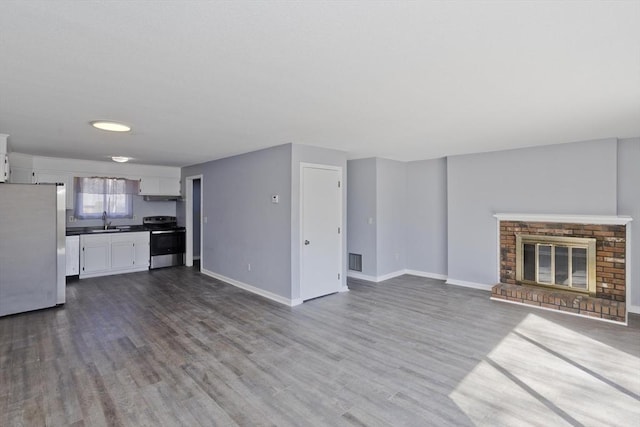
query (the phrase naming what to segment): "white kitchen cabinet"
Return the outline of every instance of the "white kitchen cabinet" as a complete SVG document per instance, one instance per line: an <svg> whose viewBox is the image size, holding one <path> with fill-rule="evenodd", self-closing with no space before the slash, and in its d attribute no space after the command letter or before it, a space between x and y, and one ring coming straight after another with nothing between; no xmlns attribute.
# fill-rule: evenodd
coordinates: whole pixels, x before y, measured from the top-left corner
<svg viewBox="0 0 640 427"><path fill-rule="evenodd" d="M111 235L111 266L112 270L119 269L140 269L149 267L149 240L150 236L148 232L131 232Z"/></svg>
<svg viewBox="0 0 640 427"><path fill-rule="evenodd" d="M134 242L127 238L118 241L113 235L111 243L111 270L120 269L128 269L134 266L135 254ZM120 238L125 236L116 236Z"/></svg>
<svg viewBox="0 0 640 427"><path fill-rule="evenodd" d="M69 173L57 171L49 171L43 170L34 172L34 183L62 183L65 185L66 199L66 209L73 209L74 204L73 183L73 176Z"/></svg>
<svg viewBox="0 0 640 427"><path fill-rule="evenodd" d="M65 242L66 272L66 276L79 275L80 245L80 241L79 236L66 236Z"/></svg>
<svg viewBox="0 0 640 427"><path fill-rule="evenodd" d="M107 274L111 267L111 239L109 234L98 234L94 235L80 235L81 254L80 259L80 278L97 276Z"/></svg>
<svg viewBox="0 0 640 427"><path fill-rule="evenodd" d="M179 178L155 177L141 177L139 191L140 195L180 196L181 191Z"/></svg>
<svg viewBox="0 0 640 427"><path fill-rule="evenodd" d="M0 153L0 182L8 182L10 179L9 173L10 174L9 160L8 156L4 153Z"/></svg>
<svg viewBox="0 0 640 427"><path fill-rule="evenodd" d="M8 135L4 134L0 134L0 182L8 182L10 178L9 176L10 172L9 161L7 146Z"/></svg>
<svg viewBox="0 0 640 427"><path fill-rule="evenodd" d="M145 269L149 268L150 258L150 232L141 232L139 233L128 233L135 235L134 245L134 264L136 269Z"/></svg>
<svg viewBox="0 0 640 427"><path fill-rule="evenodd" d="M34 183L34 175L32 169L23 168L11 166L10 175L10 183L30 184Z"/></svg>
<svg viewBox="0 0 640 427"><path fill-rule="evenodd" d="M92 277L147 270L149 266L149 232L118 232L92 235L82 235L80 241L82 250L80 278Z"/></svg>

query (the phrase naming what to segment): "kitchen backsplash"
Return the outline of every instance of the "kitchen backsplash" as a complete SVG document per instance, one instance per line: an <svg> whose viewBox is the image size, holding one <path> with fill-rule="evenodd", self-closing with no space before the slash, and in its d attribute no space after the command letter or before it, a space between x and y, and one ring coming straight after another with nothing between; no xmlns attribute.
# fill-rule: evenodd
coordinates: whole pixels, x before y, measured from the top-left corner
<svg viewBox="0 0 640 427"><path fill-rule="evenodd" d="M108 219L114 225L129 225L142 224L142 218L146 216L154 216L159 215L176 216L176 201L158 201L148 202L144 201L142 196L134 196L133 201L133 205L134 219ZM103 225L102 219L82 220L75 220L70 222L69 218L74 216L74 210L66 210L66 227L86 227L99 226Z"/></svg>

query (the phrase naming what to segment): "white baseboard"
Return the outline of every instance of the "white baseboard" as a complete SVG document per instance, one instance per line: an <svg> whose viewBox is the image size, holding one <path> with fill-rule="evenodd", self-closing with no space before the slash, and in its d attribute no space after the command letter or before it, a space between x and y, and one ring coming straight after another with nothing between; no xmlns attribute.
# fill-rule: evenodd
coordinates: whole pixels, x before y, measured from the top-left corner
<svg viewBox="0 0 640 427"><path fill-rule="evenodd" d="M337 292L341 293L344 292L348 292L349 290L348 286L344 286Z"/></svg>
<svg viewBox="0 0 640 427"><path fill-rule="evenodd" d="M405 274L413 275L415 276L429 278L440 280L447 280L448 276L444 274L433 273L429 272L419 271L420 270L405 269Z"/></svg>
<svg viewBox="0 0 640 427"><path fill-rule="evenodd" d="M445 283L450 285L454 285L466 287L483 290L487 291L491 291L493 285L489 285L481 283L471 282L454 279L447 279Z"/></svg>
<svg viewBox="0 0 640 427"><path fill-rule="evenodd" d="M387 280L404 275L406 271L407 270L402 269L394 272L388 273L384 275L380 276L377 277L377 282L381 282Z"/></svg>
<svg viewBox="0 0 640 427"><path fill-rule="evenodd" d="M627 306L627 309L629 313L640 314L640 305L631 305L631 304Z"/></svg>
<svg viewBox="0 0 640 427"><path fill-rule="evenodd" d="M421 277L431 278L441 280L446 280L448 276L440 274L407 269L403 269L390 273L380 276L373 276L367 275L357 272L352 271L348 271L347 276L354 278L373 282L377 283L407 274L413 275Z"/></svg>
<svg viewBox="0 0 640 427"><path fill-rule="evenodd" d="M367 275L357 272L352 271L348 271L347 273L347 277L351 277L357 279L369 281L373 282L377 282L378 281L376 277Z"/></svg>
<svg viewBox="0 0 640 427"><path fill-rule="evenodd" d="M347 276L357 279L369 281L377 283L405 274L405 270L398 270L398 271L390 273L380 276L371 276L363 274L358 272L348 271Z"/></svg>
<svg viewBox="0 0 640 427"><path fill-rule="evenodd" d="M256 287L236 280L208 270L201 268L200 272L203 274L222 281L234 286L282 304L289 306L295 306L303 303L302 299L289 299L265 290Z"/></svg>

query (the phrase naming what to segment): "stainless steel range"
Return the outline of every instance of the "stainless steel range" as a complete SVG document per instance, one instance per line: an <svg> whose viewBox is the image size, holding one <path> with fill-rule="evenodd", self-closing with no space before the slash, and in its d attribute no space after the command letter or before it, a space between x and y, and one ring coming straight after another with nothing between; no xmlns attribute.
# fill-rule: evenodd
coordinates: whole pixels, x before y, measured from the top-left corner
<svg viewBox="0 0 640 427"><path fill-rule="evenodd" d="M177 226L176 216L151 216L143 218L143 226L150 231L150 269L180 265L184 265L185 241L185 228Z"/></svg>

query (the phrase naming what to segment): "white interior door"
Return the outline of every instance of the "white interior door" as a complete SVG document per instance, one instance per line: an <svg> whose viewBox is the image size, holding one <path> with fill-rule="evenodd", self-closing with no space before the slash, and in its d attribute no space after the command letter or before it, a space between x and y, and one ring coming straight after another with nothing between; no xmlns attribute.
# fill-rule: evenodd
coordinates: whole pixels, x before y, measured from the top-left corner
<svg viewBox="0 0 640 427"><path fill-rule="evenodd" d="M337 292L341 289L340 273L341 269L341 228L342 212L340 176L340 170L318 166L302 166L302 195L301 199L302 207L301 217L302 227L301 288L301 298L305 300Z"/></svg>

